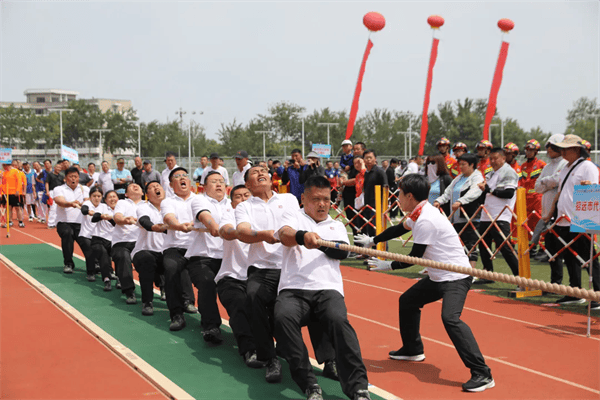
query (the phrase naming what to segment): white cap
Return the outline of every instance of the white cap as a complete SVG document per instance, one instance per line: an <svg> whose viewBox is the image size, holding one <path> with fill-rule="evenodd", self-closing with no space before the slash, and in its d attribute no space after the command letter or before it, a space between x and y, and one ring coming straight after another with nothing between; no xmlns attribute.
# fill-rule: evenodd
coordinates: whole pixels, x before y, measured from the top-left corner
<svg viewBox="0 0 600 400"><path fill-rule="evenodd" d="M555 145L559 143L563 142L563 141L565 137L563 134L554 134L550 136L550 137L547 141L547 143L553 144Z"/></svg>
<svg viewBox="0 0 600 400"><path fill-rule="evenodd" d="M345 139L342 143L342 147L344 145L352 145L352 142L351 141L346 139L346 141Z"/></svg>

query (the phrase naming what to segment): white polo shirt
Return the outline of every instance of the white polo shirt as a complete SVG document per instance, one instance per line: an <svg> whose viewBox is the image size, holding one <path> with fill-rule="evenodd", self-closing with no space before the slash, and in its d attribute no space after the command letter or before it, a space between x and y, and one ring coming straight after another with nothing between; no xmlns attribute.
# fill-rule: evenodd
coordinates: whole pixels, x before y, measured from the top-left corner
<svg viewBox="0 0 600 400"><path fill-rule="evenodd" d="M91 216L86 216L82 214L81 226L80 229L79 236L89 239L91 239L93 231L94 231L96 224L91 222ZM89 210L90 210L94 213L96 212L96 208L90 200L87 200L82 204L88 206Z"/></svg>
<svg viewBox="0 0 600 400"><path fill-rule="evenodd" d="M335 290L344 296L342 276L340 269L340 261L326 256L324 252L317 249L308 249L304 246L297 245L291 247L283 246L282 269L277 293L284 289L321 290ZM317 233L323 240L340 241L349 244L346 228L341 222L333 220L329 215L325 221L317 223L302 210L285 211L279 222L278 230L288 225L291 229Z"/></svg>
<svg viewBox="0 0 600 400"><path fill-rule="evenodd" d="M95 227L91 235L102 238L112 242L112 234L114 227L110 221L105 220L101 220L95 223ZM114 215L114 210L104 203L100 203L94 212L102 214Z"/></svg>
<svg viewBox="0 0 600 400"><path fill-rule="evenodd" d="M234 240L223 240L223 257L221 267L214 281L217 282L224 277L228 277L242 281L247 281L248 254L250 245L236 239ZM235 229L236 225L235 214L234 209L229 204L221 215L221 219L219 225L219 229L227 225L229 225Z"/></svg>
<svg viewBox="0 0 600 400"><path fill-rule="evenodd" d="M573 220L575 208L573 203L574 185L580 185L582 180L587 180L591 182L591 184L599 184L599 174L598 167L588 160L585 160L575 167L575 169L570 173L566 182L560 193L557 204L558 218L564 214ZM581 158L573 162L573 164L565 166L560 173L559 180L559 190L562 185L568 172L575 164L579 162ZM558 222L557 226L570 226L571 224L568 220L563 218Z"/></svg>
<svg viewBox="0 0 600 400"><path fill-rule="evenodd" d="M233 174L232 179L232 186L243 185L245 184L244 176L247 170L251 168L251 166L248 162L243 168L241 172L237 169L236 165L236 170Z"/></svg>
<svg viewBox="0 0 600 400"><path fill-rule="evenodd" d="M91 176L88 172L88 175L90 178L92 182L90 186L91 187L92 187L97 183L99 178L99 174L98 172L94 172Z"/></svg>
<svg viewBox="0 0 600 400"><path fill-rule="evenodd" d="M144 250L162 253L164 246L164 240L167 235L162 232L150 232L140 226L139 223L140 218L145 216L149 217L153 225L159 224L163 224L163 218L160 211L150 202L144 201L137 206L136 211L136 216L138 221L139 235L134 248L131 254L132 258L137 252Z"/></svg>
<svg viewBox="0 0 600 400"><path fill-rule="evenodd" d="M200 183L203 184L208 173L212 171L215 171L221 174L223 177L227 186L230 186L228 172L224 167L220 166L215 170L209 164L204 170L202 174Z"/></svg>
<svg viewBox="0 0 600 400"><path fill-rule="evenodd" d="M490 193L487 192L484 205L491 217L495 219L502 210L502 215L498 218L498 221L505 221L510 223L512 218L511 210L513 210L516 200L516 191L510 199L500 198L491 194L492 191L496 189L505 189L512 188L516 190L518 186L518 176L512 167L508 163L504 163L504 165L496 171L492 171L488 176L487 184L490 189ZM480 221L491 221L487 214L482 210ZM508 208L503 208L508 205Z"/></svg>
<svg viewBox="0 0 600 400"><path fill-rule="evenodd" d="M247 200L239 204L235 209L235 217L237 225L246 222L250 223L251 229L256 231L269 230L277 231L282 216L285 211L293 211L299 209L299 205L295 196L289 193L283 194L272 192L273 196L266 202L258 197L251 197ZM283 251L281 243L271 244L264 242L251 243L248 258L248 266L252 265L257 268L281 269L281 264Z"/></svg>
<svg viewBox="0 0 600 400"><path fill-rule="evenodd" d="M135 242L138 238L140 229L138 225L117 225L114 227L113 244L123 242ZM115 207L114 214L120 213L125 217L132 217L137 218L137 205L133 200L126 198L128 199L119 200Z"/></svg>
<svg viewBox="0 0 600 400"><path fill-rule="evenodd" d="M63 197L67 202L78 201L83 204L85 199L89 198L89 187L78 184L75 189L71 189L67 184L60 185L54 189L54 198L59 197ZM79 208L67 207L62 207L57 205L56 216L57 222L76 223L81 223L83 219L83 215Z"/></svg>
<svg viewBox="0 0 600 400"><path fill-rule="evenodd" d="M114 190L114 185L112 181L112 172L110 169L107 173L101 172L99 174L96 182L99 183L102 189L104 195L105 194L110 190Z"/></svg>
<svg viewBox="0 0 600 400"><path fill-rule="evenodd" d="M176 164L173 169L169 169L168 167L163 170L161 174L161 184L166 193L165 194L167 198L174 197L175 197L175 194L172 187L170 185L169 176L171 171L174 169L180 167Z"/></svg>
<svg viewBox="0 0 600 400"><path fill-rule="evenodd" d="M220 237L214 237L208 232L191 231L192 242L185 255L186 259L196 256L207 257L217 259L223 259L223 239ZM221 216L230 204L230 200L225 196L220 202L206 194L205 196L195 196L191 203L191 208L194 219L194 228L206 229L206 226L198 220L197 216L202 211L207 210L218 225L220 224Z"/></svg>
<svg viewBox="0 0 600 400"><path fill-rule="evenodd" d="M196 195L192 192L189 197L185 200L178 196L166 198L161 202L161 215L164 221L165 216L171 213L175 215L179 223L193 222L194 218L192 214L191 203ZM173 248L181 248L188 249L192 243L192 237L191 232L187 233L173 230L169 230L164 241L164 249Z"/></svg>
<svg viewBox="0 0 600 400"><path fill-rule="evenodd" d="M439 210L427 202L423 207L416 221L407 218L407 224L412 227L413 241L416 244L428 245L422 258L451 264L471 268L468 258L460 241L459 236L450 222ZM428 275L432 281L436 282L453 281L463 279L469 276L464 274L456 273L428 267Z"/></svg>

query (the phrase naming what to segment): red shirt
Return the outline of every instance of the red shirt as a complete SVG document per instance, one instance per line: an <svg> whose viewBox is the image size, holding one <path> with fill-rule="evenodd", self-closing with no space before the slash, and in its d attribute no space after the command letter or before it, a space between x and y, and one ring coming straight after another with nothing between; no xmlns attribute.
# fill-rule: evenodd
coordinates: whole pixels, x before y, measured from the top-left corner
<svg viewBox="0 0 600 400"><path fill-rule="evenodd" d="M544 161L535 158L531 161L527 160L521 166L522 175L519 184L520 187L524 187L527 191L528 196L538 193L535 192L535 183L537 179L546 165Z"/></svg>

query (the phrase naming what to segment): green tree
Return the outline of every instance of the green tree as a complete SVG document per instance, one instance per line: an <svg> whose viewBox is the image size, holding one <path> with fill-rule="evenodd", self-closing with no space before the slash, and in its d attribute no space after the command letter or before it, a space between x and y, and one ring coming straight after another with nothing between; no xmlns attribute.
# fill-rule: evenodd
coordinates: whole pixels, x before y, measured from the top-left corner
<svg viewBox="0 0 600 400"><path fill-rule="evenodd" d="M575 134L588 141L594 145L595 141L595 128L596 130L595 119L591 115L600 115L600 109L598 106L596 99L588 99L587 97L583 97L574 102L573 107L568 110L566 119L568 124L564 134Z"/></svg>

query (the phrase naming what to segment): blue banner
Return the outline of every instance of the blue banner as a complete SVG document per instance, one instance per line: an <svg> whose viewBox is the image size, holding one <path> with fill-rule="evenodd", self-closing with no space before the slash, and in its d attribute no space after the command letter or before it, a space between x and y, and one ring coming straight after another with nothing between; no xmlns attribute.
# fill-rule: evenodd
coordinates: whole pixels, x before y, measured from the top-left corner
<svg viewBox="0 0 600 400"><path fill-rule="evenodd" d="M77 151L73 149L63 145L61 151L61 157L64 159L68 160L72 163L79 163L78 155Z"/></svg>
<svg viewBox="0 0 600 400"><path fill-rule="evenodd" d="M331 145L323 144L313 144L312 147L312 151L315 152L321 156L319 157L326 158L330 158L331 152Z"/></svg>
<svg viewBox="0 0 600 400"><path fill-rule="evenodd" d="M571 232L600 233L600 185L596 184L592 185L575 185L574 190L573 200L575 211L574 216L571 222Z"/></svg>
<svg viewBox="0 0 600 400"><path fill-rule="evenodd" d="M12 148L0 148L0 164L8 164L12 163Z"/></svg>

